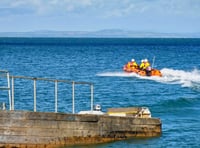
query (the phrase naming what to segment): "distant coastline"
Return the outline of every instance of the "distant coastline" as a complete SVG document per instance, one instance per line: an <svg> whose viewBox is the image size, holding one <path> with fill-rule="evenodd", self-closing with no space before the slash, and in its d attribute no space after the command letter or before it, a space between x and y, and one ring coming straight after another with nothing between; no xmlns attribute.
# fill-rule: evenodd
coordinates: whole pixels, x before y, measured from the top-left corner
<svg viewBox="0 0 200 148"><path fill-rule="evenodd" d="M103 37L104 38L200 38L200 32L194 33L167 33L149 32L129 31L125 30L115 29L111 29L109 30L91 31L59 31L43 30L39 31L21 32L0 32L0 37L72 37L76 38L76 37L99 38Z"/></svg>

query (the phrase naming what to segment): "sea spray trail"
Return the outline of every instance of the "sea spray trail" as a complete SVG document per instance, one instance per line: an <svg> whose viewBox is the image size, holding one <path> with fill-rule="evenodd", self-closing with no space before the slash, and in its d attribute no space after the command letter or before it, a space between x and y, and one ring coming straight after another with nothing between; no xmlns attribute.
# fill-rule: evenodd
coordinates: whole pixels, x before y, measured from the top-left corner
<svg viewBox="0 0 200 148"><path fill-rule="evenodd" d="M101 76L110 77L133 77L133 76L137 77L138 75L134 73L118 72L105 72L103 73L98 73L97 76Z"/></svg>
<svg viewBox="0 0 200 148"><path fill-rule="evenodd" d="M182 87L196 87L200 88L200 71L196 69L195 69L191 71L176 70L172 69L165 68L160 71L163 73L163 78L161 82L164 82L172 84L181 84Z"/></svg>
<svg viewBox="0 0 200 148"><path fill-rule="evenodd" d="M134 73L118 72L110 72L100 73L96 75L98 76L115 77L136 77L140 79L142 79L153 80L161 83L172 84L179 84L183 87L195 87L196 89L200 89L200 71L196 69L195 69L191 71L176 70L172 69L165 68L161 70L161 72L163 75L163 77L148 77L140 76Z"/></svg>

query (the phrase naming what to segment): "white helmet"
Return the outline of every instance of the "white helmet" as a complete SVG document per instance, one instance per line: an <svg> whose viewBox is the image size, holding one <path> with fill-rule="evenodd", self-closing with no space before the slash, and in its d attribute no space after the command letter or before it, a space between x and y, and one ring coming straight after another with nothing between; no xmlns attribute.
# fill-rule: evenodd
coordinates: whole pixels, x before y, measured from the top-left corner
<svg viewBox="0 0 200 148"><path fill-rule="evenodd" d="M136 60L134 59L130 60L133 62Z"/></svg>
<svg viewBox="0 0 200 148"><path fill-rule="evenodd" d="M142 63L145 61L142 59L141 62Z"/></svg>
<svg viewBox="0 0 200 148"><path fill-rule="evenodd" d="M144 62L148 62L148 59L145 59Z"/></svg>

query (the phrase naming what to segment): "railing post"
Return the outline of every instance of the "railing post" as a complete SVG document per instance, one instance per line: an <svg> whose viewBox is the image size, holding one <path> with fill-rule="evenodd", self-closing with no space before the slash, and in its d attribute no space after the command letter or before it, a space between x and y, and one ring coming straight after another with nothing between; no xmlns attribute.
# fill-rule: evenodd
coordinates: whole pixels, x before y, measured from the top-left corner
<svg viewBox="0 0 200 148"><path fill-rule="evenodd" d="M58 91L58 82L59 81L55 80L55 113L57 113L57 107L58 97L58 93L57 95Z"/></svg>
<svg viewBox="0 0 200 148"><path fill-rule="evenodd" d="M34 112L36 112L36 78L32 79L34 80Z"/></svg>
<svg viewBox="0 0 200 148"><path fill-rule="evenodd" d="M14 110L14 76L12 76L12 110Z"/></svg>
<svg viewBox="0 0 200 148"><path fill-rule="evenodd" d="M11 96L10 83L10 79L9 72L7 72L7 78L8 90L8 94L9 100L10 110L12 110L12 103Z"/></svg>
<svg viewBox="0 0 200 148"><path fill-rule="evenodd" d="M75 111L75 82L73 80L72 85L72 112L74 115Z"/></svg>
<svg viewBox="0 0 200 148"><path fill-rule="evenodd" d="M93 102L94 98L93 93L94 95L94 88L92 83L91 86L91 111L93 111Z"/></svg>

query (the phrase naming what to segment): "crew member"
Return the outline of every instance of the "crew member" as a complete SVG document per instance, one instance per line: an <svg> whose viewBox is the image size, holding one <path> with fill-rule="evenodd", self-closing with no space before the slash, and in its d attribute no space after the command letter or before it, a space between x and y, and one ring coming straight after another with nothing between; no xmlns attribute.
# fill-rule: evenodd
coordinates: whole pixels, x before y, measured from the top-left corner
<svg viewBox="0 0 200 148"><path fill-rule="evenodd" d="M131 62L131 66L135 68L138 68L138 64L136 63L135 59L132 59Z"/></svg>
<svg viewBox="0 0 200 148"><path fill-rule="evenodd" d="M142 58L141 63L139 68L142 69L144 68L144 60Z"/></svg>
<svg viewBox="0 0 200 148"><path fill-rule="evenodd" d="M132 67L132 66L131 62L128 62L126 66L128 69Z"/></svg>
<svg viewBox="0 0 200 148"><path fill-rule="evenodd" d="M146 58L144 61L144 65L143 69L146 70L149 66L150 68L150 64Z"/></svg>
<svg viewBox="0 0 200 148"><path fill-rule="evenodd" d="M151 76L151 69L152 71L150 64L146 58L144 61L144 69L146 72L146 74L147 76Z"/></svg>

